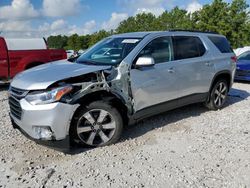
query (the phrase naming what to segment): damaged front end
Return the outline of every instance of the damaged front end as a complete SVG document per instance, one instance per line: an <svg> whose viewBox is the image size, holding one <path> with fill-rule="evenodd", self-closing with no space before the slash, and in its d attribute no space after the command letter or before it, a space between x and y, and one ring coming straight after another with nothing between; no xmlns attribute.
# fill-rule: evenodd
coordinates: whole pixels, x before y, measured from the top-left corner
<svg viewBox="0 0 250 188"><path fill-rule="evenodd" d="M114 96L123 103L127 110L128 116L134 113L132 95L131 91L129 75L129 65L124 64L117 67L113 67L109 69L101 70L87 74L67 79L56 83L49 87L54 87L69 84L73 86L74 90L73 94L67 99L67 103L73 104L80 103L81 99L96 93L100 94L103 92L108 93L113 96Z"/></svg>

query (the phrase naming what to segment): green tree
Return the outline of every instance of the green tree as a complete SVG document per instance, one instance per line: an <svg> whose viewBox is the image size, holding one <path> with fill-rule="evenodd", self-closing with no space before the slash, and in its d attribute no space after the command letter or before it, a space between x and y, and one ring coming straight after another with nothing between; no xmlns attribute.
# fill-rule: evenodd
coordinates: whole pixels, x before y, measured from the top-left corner
<svg viewBox="0 0 250 188"><path fill-rule="evenodd" d="M188 14L186 10L183 10L177 7L176 7L170 11L171 12L166 11L161 15L157 19L156 30L162 30L179 29L192 29L192 23L191 14Z"/></svg>
<svg viewBox="0 0 250 188"><path fill-rule="evenodd" d="M200 30L205 31L209 31L222 32L223 30L223 34L225 34L228 32L229 28L229 27L227 23L228 17L228 3L227 3L222 0L214 0L212 4L210 5L205 5L201 11L195 13L193 19L194 19L196 24L195 27Z"/></svg>
<svg viewBox="0 0 250 188"><path fill-rule="evenodd" d="M236 47L240 47L245 45L249 45L249 37L250 33L249 26L249 14L248 10L247 10L249 6L247 5L246 1L242 0L233 0L229 8L229 14L228 18L229 18L228 23L230 26L230 30L227 34L227 36L230 40L233 46Z"/></svg>
<svg viewBox="0 0 250 188"><path fill-rule="evenodd" d="M118 27L114 30L109 31L101 30L90 35L79 36L76 34L70 36L70 37L58 35L59 36L50 36L48 39L48 45L52 48L62 48L78 50L81 49L86 49L102 39L111 35L119 33L160 30L181 29L199 30L204 31L214 31L224 35L228 38L234 48L241 47L241 46L250 45L250 23L248 7L249 7L245 0L234 0L230 3L228 3L224 0L215 0L210 4L204 5L202 9L193 13L189 13L185 10L178 7L173 8L172 10L163 12L159 17L157 17L150 13L137 14L136 16L132 16L120 23Z"/></svg>
<svg viewBox="0 0 250 188"><path fill-rule="evenodd" d="M245 0L233 0L231 4L227 3L222 0L214 0L212 4L203 6L203 9L197 12L192 15L193 19L194 27L199 30L206 31L214 31L224 35L228 38L234 48L249 44L249 29L248 31L249 25L249 19L248 15L249 15L247 10L248 6Z"/></svg>
<svg viewBox="0 0 250 188"><path fill-rule="evenodd" d="M65 47L67 43L68 38L67 36L63 36L60 35L56 36L52 36L48 37L47 41L49 49L50 48L61 49Z"/></svg>
<svg viewBox="0 0 250 188"><path fill-rule="evenodd" d="M80 49L87 49L88 48L90 44L89 44L91 39L91 35L82 35L84 36L79 36L77 41L77 45L79 48Z"/></svg>
<svg viewBox="0 0 250 188"><path fill-rule="evenodd" d="M72 50L76 51L80 49L79 45L78 41L77 43L79 37L78 34L75 34L71 35L68 39L67 43L67 47L68 49L72 49Z"/></svg>
<svg viewBox="0 0 250 188"><path fill-rule="evenodd" d="M144 31L151 31L155 30L156 26L156 17L151 13L141 13L143 14L138 14L134 17L129 17L128 19L121 22L116 30L117 33L133 32Z"/></svg>
<svg viewBox="0 0 250 188"><path fill-rule="evenodd" d="M91 35L89 43L89 47L93 45L104 38L109 36L111 35L110 32L108 32L104 30L99 30L101 31L96 32Z"/></svg>

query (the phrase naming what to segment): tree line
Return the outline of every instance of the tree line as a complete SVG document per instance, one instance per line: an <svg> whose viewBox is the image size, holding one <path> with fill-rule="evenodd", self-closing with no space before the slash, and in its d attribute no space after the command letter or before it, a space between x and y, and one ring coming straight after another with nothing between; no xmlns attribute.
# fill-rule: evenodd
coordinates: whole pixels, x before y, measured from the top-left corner
<svg viewBox="0 0 250 188"><path fill-rule="evenodd" d="M249 6L245 0L234 0L230 3L228 3L223 0L215 0L210 4L204 5L202 9L192 13L188 13L186 10L176 7L169 11L166 11L157 17L150 13L144 13L129 17L129 18L121 22L115 30L107 31L101 30L92 34L80 36L76 34L69 36L63 36L61 35L48 37L47 41L50 48L60 48L77 50L82 49L86 49L88 48L100 40L111 35L128 32L151 31L165 31L174 29L189 30L210 31L217 32L226 36L229 40L233 48L237 48L243 46L250 45L250 27Z"/></svg>

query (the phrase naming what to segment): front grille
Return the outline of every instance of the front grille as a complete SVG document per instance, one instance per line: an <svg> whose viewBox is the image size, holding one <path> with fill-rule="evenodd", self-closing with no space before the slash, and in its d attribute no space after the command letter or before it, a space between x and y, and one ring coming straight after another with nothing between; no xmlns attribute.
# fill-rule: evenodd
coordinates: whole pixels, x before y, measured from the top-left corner
<svg viewBox="0 0 250 188"><path fill-rule="evenodd" d="M12 96L16 96L14 97L21 99L19 98L23 98L27 95L28 91L26 90L19 89L14 87L10 87L9 91Z"/></svg>
<svg viewBox="0 0 250 188"><path fill-rule="evenodd" d="M20 105L19 100L15 98L12 96L10 96L9 99L10 112L11 114L12 115L18 119L21 120L22 113L22 109Z"/></svg>
<svg viewBox="0 0 250 188"><path fill-rule="evenodd" d="M250 70L237 70L236 72L236 76L250 76Z"/></svg>
<svg viewBox="0 0 250 188"><path fill-rule="evenodd" d="M11 115L15 117L20 120L21 120L22 114L22 109L20 104L20 100L25 97L28 93L28 91L19 89L12 87L10 87L9 92L9 101L10 111Z"/></svg>

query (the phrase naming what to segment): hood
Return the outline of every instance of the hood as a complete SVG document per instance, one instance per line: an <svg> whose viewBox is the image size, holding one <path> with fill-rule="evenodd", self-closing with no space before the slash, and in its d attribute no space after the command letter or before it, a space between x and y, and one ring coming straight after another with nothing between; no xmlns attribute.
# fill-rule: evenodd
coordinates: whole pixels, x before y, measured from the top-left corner
<svg viewBox="0 0 250 188"><path fill-rule="evenodd" d="M33 68L18 74L13 80L11 84L12 87L14 87L25 90L40 90L45 89L52 84L58 81L73 77L75 77L97 71L104 70L111 68L111 66L105 66L87 65L75 63L68 62L67 60L60 60L62 61L58 61L50 63L49 63L39 66Z"/></svg>
<svg viewBox="0 0 250 188"><path fill-rule="evenodd" d="M250 61L248 60L238 60L236 66L237 64L237 69L240 70L250 70Z"/></svg>

